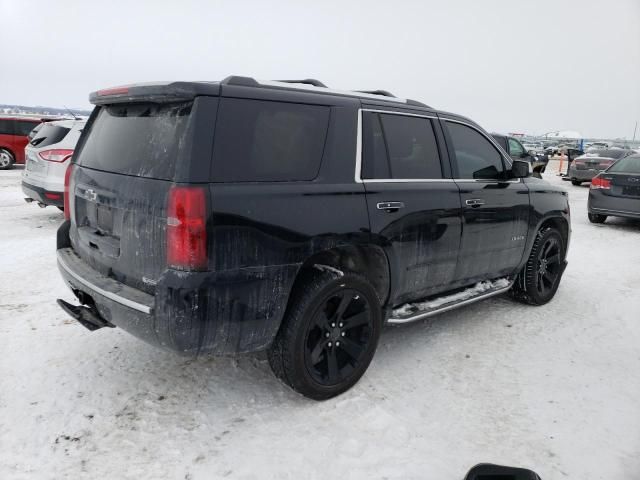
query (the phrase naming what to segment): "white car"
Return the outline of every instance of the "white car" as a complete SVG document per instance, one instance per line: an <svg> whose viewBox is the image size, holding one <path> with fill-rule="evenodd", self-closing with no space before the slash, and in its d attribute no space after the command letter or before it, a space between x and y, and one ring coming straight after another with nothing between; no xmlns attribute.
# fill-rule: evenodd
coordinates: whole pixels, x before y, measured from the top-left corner
<svg viewBox="0 0 640 480"><path fill-rule="evenodd" d="M63 120L49 122L42 125L25 149L25 168L22 175L22 188L26 201L30 203L36 201L41 208L50 205L63 209L64 203L64 178L77 142L87 120Z"/></svg>

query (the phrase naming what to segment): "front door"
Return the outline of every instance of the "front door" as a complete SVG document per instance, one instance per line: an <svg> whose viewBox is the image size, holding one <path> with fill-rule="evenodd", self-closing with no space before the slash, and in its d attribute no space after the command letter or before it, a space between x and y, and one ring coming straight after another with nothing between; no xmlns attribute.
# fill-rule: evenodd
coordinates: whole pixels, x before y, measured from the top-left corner
<svg viewBox="0 0 640 480"><path fill-rule="evenodd" d="M363 151L362 180L365 186L372 235L375 241L384 248L389 259L391 274L390 304L395 305L407 301L414 300L446 290L455 273L461 234L461 208L458 187L450 177L450 169L443 136L438 123L434 118L403 113L364 110L363 114Z"/></svg>
<svg viewBox="0 0 640 480"><path fill-rule="evenodd" d="M447 133L447 140L450 145L449 151L453 158L452 166L460 192L460 199L463 210L462 241L455 276L455 280L467 283L514 274L522 259L527 238L530 207L528 187L519 179L510 179L507 170L511 162L505 158L488 136L475 126L451 120L444 120L443 125Z"/></svg>

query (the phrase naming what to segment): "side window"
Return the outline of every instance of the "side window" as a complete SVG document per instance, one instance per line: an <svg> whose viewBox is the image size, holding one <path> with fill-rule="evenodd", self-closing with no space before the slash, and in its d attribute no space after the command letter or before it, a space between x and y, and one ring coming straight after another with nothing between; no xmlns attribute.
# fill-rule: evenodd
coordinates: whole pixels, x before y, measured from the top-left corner
<svg viewBox="0 0 640 480"><path fill-rule="evenodd" d="M465 179L496 179L502 177L504 170L501 154L499 152L489 140L473 128L458 123L446 121L446 122L452 142L458 168L458 178Z"/></svg>
<svg viewBox="0 0 640 480"><path fill-rule="evenodd" d="M14 133L14 125L15 121L6 119L0 119L0 134L5 135L13 135Z"/></svg>
<svg viewBox="0 0 640 480"><path fill-rule="evenodd" d="M330 108L325 106L227 98L221 99L216 124L212 173L214 181L242 182L247 181L288 181L311 180L317 176L322 158L328 127Z"/></svg>
<svg viewBox="0 0 640 480"><path fill-rule="evenodd" d="M39 124L38 123L27 121L17 121L15 126L16 130L16 135L20 135L27 136L35 126Z"/></svg>
<svg viewBox="0 0 640 480"><path fill-rule="evenodd" d="M442 171L436 138L431 121L425 118L399 115L380 114L381 121L388 152L391 178L396 179L442 179Z"/></svg>
<svg viewBox="0 0 640 480"><path fill-rule="evenodd" d="M390 174L386 146L378 113L370 112L363 112L363 162L361 175L363 179L390 179Z"/></svg>
<svg viewBox="0 0 640 480"><path fill-rule="evenodd" d="M511 157L515 159L520 158L522 157L525 152L525 150L523 146L516 140L512 138L508 138L509 146L509 150L508 150Z"/></svg>

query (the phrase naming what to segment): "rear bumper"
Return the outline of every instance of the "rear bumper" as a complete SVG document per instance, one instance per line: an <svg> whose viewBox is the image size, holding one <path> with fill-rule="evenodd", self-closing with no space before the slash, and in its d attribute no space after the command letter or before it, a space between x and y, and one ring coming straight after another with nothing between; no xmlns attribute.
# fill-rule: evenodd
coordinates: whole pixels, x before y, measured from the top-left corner
<svg viewBox="0 0 640 480"><path fill-rule="evenodd" d="M63 207L64 205L64 193L60 191L55 191L47 190L41 187L22 181L22 191L26 197L38 202L48 205Z"/></svg>
<svg viewBox="0 0 640 480"><path fill-rule="evenodd" d="M607 195L599 189L591 189L589 193L587 208L589 213L630 218L640 218L640 199L629 198Z"/></svg>
<svg viewBox="0 0 640 480"><path fill-rule="evenodd" d="M94 307L103 320L120 328L153 345L173 351L186 356L196 356L203 353L230 354L263 350L271 344L277 332L285 310L290 286L282 283L289 277L292 285L296 270L284 270L279 266L272 273L262 268L260 272L250 270L216 273L210 272L180 272L168 269L159 279L154 296L133 288L98 272L77 255L72 248L66 247L57 250L58 267L63 279L82 303Z"/></svg>
<svg viewBox="0 0 640 480"><path fill-rule="evenodd" d="M569 170L567 177L574 179L582 181L590 181L601 171L597 170L579 170L573 167L573 164Z"/></svg>

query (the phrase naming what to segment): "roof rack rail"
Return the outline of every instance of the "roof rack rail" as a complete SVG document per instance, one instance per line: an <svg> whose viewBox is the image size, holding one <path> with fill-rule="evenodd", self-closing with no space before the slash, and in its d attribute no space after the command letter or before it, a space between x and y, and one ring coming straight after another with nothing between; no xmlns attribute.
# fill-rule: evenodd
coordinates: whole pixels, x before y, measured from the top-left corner
<svg viewBox="0 0 640 480"><path fill-rule="evenodd" d="M406 103L409 105L424 107L431 108L433 108L426 104L425 104L422 102L410 99L406 99Z"/></svg>
<svg viewBox="0 0 640 480"><path fill-rule="evenodd" d="M303 79L299 80L274 80L276 81L286 83L292 83L307 84L318 87L327 88L328 88L326 85L318 80L314 79Z"/></svg>
<svg viewBox="0 0 640 480"><path fill-rule="evenodd" d="M396 98L397 97L388 91L380 89L377 90L355 90L355 92L375 95L379 95L383 96Z"/></svg>

